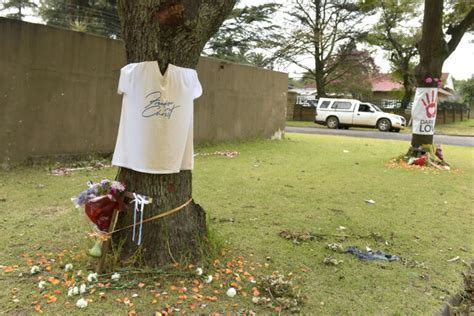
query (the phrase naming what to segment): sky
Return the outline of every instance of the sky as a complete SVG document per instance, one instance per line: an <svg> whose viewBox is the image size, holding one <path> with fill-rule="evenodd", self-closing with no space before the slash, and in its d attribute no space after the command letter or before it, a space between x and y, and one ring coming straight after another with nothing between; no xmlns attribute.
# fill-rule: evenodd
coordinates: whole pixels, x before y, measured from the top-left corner
<svg viewBox="0 0 474 316"><path fill-rule="evenodd" d="M469 78L474 75L474 34L465 34L457 48L445 62L443 68L443 72L451 73L454 78L458 80L464 80ZM390 72L390 65L387 59L386 60L384 52L380 49L376 49L375 63L380 67L381 72ZM264 4L271 2L275 2L283 4L288 3L288 1L278 0L241 0L239 6L248 6ZM280 70L288 72L291 77L299 77L303 71L301 68L294 66L290 66L290 67L278 69ZM283 17L276 16L275 21L277 23L283 24Z"/></svg>

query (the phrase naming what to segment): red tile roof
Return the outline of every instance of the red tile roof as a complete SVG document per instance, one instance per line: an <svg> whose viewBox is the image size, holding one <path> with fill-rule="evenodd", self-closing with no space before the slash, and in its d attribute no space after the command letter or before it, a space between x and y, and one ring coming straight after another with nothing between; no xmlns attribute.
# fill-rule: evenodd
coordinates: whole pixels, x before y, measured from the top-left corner
<svg viewBox="0 0 474 316"><path fill-rule="evenodd" d="M395 80L391 74L380 74L371 78L372 87L372 91L375 92L375 91L382 92L388 92L390 91L403 89L403 86L401 82L397 80Z"/></svg>

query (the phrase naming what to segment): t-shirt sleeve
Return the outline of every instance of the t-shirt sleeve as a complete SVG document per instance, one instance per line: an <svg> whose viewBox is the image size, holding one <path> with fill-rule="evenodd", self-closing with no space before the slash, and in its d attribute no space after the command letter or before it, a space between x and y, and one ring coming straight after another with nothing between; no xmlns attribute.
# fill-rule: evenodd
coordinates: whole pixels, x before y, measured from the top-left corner
<svg viewBox="0 0 474 316"><path fill-rule="evenodd" d="M198 98L202 95L203 91L201 84L198 77L197 72L195 75L193 86L193 99L197 99Z"/></svg>
<svg viewBox="0 0 474 316"><path fill-rule="evenodd" d="M119 94L125 94L130 92L131 83L132 79L132 73L134 66L134 64L130 64L125 66L124 66L121 70L118 87L117 92Z"/></svg>

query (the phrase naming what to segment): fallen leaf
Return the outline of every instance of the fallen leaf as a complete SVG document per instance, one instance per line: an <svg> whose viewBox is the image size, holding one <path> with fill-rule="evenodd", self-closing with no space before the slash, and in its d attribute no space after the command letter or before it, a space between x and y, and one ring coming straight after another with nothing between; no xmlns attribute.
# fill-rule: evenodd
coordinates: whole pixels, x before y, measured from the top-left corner
<svg viewBox="0 0 474 316"><path fill-rule="evenodd" d="M206 300L212 301L216 301L219 299L215 296L206 296Z"/></svg>
<svg viewBox="0 0 474 316"><path fill-rule="evenodd" d="M140 282L138 285L139 288L143 288L145 285L145 283Z"/></svg>
<svg viewBox="0 0 474 316"><path fill-rule="evenodd" d="M34 307L35 311L40 313L44 312L41 310L41 305L40 304L36 304Z"/></svg>
<svg viewBox="0 0 474 316"><path fill-rule="evenodd" d="M2 266L3 271L6 273L10 273L14 271L15 271L18 266Z"/></svg>
<svg viewBox="0 0 474 316"><path fill-rule="evenodd" d="M57 279L53 277L49 277L48 280L51 284L55 285L61 282L60 281L60 280Z"/></svg>

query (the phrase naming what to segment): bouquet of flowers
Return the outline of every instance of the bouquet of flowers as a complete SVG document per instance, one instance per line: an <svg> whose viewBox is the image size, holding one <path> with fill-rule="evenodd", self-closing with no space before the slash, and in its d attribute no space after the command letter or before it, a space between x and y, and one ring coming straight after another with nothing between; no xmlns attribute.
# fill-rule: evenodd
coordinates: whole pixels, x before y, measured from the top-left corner
<svg viewBox="0 0 474 316"><path fill-rule="evenodd" d="M88 182L89 188L78 195L78 196L71 199L77 209L78 208L85 205L85 212L88 218L96 229L100 232L107 232L111 223L114 211L120 209L123 204L123 200L122 196L125 191L125 186L119 182L105 179L98 183Z"/></svg>

